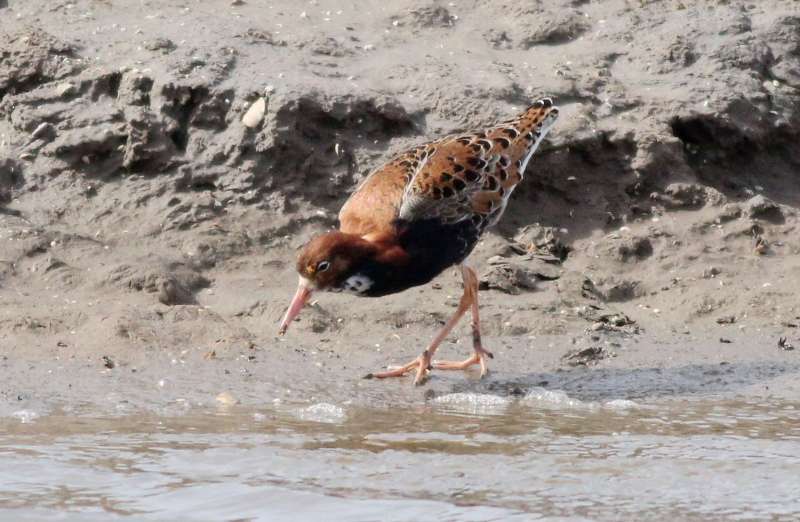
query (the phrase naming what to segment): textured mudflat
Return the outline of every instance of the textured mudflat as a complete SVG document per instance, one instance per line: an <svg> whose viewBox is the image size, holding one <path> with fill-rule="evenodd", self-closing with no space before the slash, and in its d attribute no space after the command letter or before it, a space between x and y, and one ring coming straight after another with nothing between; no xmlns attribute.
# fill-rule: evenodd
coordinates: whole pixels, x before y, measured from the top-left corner
<svg viewBox="0 0 800 522"><path fill-rule="evenodd" d="M614 396L700 392L710 386L705 373L727 361L741 386L754 386L774 375L766 367L792 368L800 353L777 347L780 337L800 346L798 210L800 203L799 21L793 1L740 4L636 2L573 2L562 8L523 2L465 4L293 2L125 2L25 0L1 6L0 119L0 396L7 411L85 401L100 403L110 394L149 408L183 397L206 404L228 389L240 402L268 401L285 393L351 400L401 396L416 402L427 392L473 387L509 393L545 382L562 390L585 378L588 390L616 389ZM454 306L461 289L449 272L432 285L380 300L322 294L283 340L275 336L278 321L293 291L293 252L314 233L335 225L336 212L354 185L384 160L414 143L507 118L541 94L556 97L563 117L536 155L500 226L479 245L472 262L483 275L481 296L487 344L496 353L491 379L479 384L458 373L435 377L427 389L411 390L407 383L362 382L361 375L417 354ZM651 387L623 384L662 367L672 368ZM468 355L467 339L442 351L452 358Z"/></svg>

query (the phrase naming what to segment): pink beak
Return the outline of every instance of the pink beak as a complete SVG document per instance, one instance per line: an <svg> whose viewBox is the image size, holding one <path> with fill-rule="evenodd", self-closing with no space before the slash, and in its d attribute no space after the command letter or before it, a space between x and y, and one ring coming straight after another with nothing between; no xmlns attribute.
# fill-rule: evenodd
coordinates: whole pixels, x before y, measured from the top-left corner
<svg viewBox="0 0 800 522"><path fill-rule="evenodd" d="M278 334L280 335L284 335L292 321L297 317L308 300L312 292L311 283L302 277L299 282L297 290L281 323Z"/></svg>

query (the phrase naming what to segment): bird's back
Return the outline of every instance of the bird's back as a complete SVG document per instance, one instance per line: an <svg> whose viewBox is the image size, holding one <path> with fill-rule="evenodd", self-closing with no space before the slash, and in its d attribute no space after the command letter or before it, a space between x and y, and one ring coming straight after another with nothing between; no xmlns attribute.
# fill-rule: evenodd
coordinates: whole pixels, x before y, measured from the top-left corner
<svg viewBox="0 0 800 522"><path fill-rule="evenodd" d="M485 228L495 223L504 212L509 196L522 179L529 160L557 117L558 111L550 99L541 99L515 118L483 131L449 136L409 150L394 158L367 177L345 204L339 213L340 231L368 237L394 233L398 219L407 227L414 227L417 222L430 228L434 222L444 227L470 220L477 232L476 239Z"/></svg>

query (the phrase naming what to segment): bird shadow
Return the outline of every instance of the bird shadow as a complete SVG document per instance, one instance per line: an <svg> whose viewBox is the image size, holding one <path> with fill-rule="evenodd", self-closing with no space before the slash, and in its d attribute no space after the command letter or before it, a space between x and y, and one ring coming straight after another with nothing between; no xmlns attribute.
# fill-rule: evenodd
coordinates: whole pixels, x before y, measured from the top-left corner
<svg viewBox="0 0 800 522"><path fill-rule="evenodd" d="M578 400L603 401L621 399L652 399L723 393L733 393L758 384L768 385L771 380L783 375L800 372L800 365L777 362L745 362L741 363L691 364L667 368L630 368L626 369L612 368L581 368L550 372L536 372L515 377L498 375L484 380L464 381L453 385L453 392L486 393L503 396L522 396L535 389L559 390Z"/></svg>

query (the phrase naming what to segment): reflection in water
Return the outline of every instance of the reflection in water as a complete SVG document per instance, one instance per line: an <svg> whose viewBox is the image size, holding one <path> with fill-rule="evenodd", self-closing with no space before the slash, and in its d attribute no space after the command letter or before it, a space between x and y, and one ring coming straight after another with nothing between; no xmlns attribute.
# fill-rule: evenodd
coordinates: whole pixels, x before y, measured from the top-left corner
<svg viewBox="0 0 800 522"><path fill-rule="evenodd" d="M464 393L438 397L421 406L389 410L322 404L256 411L232 407L224 410L192 412L176 418L138 416L94 418L59 415L5 419L0 424L0 515L9 518L25 515L37 519L75 517L100 520L133 514L137 519L186 519L187 512L200 519L329 520L335 512L335 520L526 520L557 517L564 520L723 519L795 519L800 512L800 404L780 401L691 400L644 403L618 400L602 403L581 402L561 393L534 390L519 399Z"/></svg>

